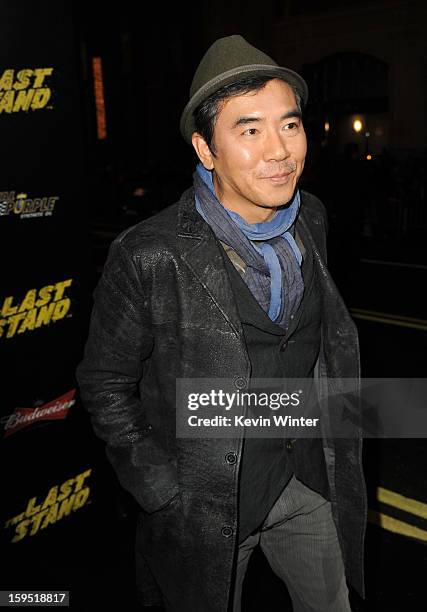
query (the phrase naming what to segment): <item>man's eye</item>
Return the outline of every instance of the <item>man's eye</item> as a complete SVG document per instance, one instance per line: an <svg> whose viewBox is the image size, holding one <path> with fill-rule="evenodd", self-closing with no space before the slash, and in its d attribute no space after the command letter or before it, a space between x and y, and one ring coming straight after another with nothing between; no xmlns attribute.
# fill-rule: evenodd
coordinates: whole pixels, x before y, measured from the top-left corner
<svg viewBox="0 0 427 612"><path fill-rule="evenodd" d="M255 128L249 128L242 133L245 135L255 135L253 134L257 133L257 129Z"/></svg>
<svg viewBox="0 0 427 612"><path fill-rule="evenodd" d="M292 129L298 128L299 126L299 124L295 122L291 122L287 124L284 127L285 129L289 127L290 126L295 126Z"/></svg>

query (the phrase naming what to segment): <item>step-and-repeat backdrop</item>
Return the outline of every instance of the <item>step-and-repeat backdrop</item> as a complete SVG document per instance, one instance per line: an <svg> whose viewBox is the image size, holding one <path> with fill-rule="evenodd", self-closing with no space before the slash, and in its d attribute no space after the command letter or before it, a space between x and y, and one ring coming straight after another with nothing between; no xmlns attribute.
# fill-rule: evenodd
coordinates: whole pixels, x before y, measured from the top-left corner
<svg viewBox="0 0 427 612"><path fill-rule="evenodd" d="M82 355L92 301L91 264L87 236L87 202L84 177L85 156L79 69L79 51L69 2L28 3L21 0L10 0L0 3L2 34L0 38L0 270L0 340L1 366L0 433L1 547L7 570L2 573L0 588L70 588L63 570L80 562L86 567L96 539L105 540L105 533L98 533L101 516L106 520L117 511L111 496L111 475L104 459L103 447L94 437L87 414L80 405L76 391L75 369ZM104 488L103 478L110 482Z"/></svg>

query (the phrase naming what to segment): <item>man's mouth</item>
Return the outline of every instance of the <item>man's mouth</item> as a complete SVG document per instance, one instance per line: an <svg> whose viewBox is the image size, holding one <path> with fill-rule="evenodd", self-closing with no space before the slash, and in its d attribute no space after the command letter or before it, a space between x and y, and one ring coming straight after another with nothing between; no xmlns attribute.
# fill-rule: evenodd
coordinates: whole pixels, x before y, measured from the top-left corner
<svg viewBox="0 0 427 612"><path fill-rule="evenodd" d="M264 177L265 178L276 183L286 183L292 173L288 172L289 173L282 173Z"/></svg>
<svg viewBox="0 0 427 612"><path fill-rule="evenodd" d="M285 172L281 173L269 176L268 178L282 178L289 175L291 173L289 172Z"/></svg>

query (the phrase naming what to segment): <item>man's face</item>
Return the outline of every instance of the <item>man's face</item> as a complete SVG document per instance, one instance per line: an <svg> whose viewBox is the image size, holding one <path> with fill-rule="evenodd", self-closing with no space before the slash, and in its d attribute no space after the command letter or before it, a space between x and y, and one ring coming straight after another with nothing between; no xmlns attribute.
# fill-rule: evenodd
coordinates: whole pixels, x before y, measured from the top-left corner
<svg viewBox="0 0 427 612"><path fill-rule="evenodd" d="M306 135L296 105L295 96L291 87L281 79L272 79L259 91L232 97L225 100L220 107L215 126L213 139L216 155L212 155L203 139L193 134L193 143L200 158L206 167L214 170L214 185L217 196L224 206L238 213L249 223L262 222L274 216L275 208L288 202L292 199L298 180L303 170L307 148Z"/></svg>

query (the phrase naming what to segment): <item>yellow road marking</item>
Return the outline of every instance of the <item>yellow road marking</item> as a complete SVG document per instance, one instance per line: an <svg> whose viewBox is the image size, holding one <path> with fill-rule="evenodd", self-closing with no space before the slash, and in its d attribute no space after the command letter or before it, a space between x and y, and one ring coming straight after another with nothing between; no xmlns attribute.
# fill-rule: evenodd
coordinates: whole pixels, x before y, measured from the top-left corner
<svg viewBox="0 0 427 612"><path fill-rule="evenodd" d="M427 504L414 499L409 498L382 487L377 487L377 499L381 502L422 518L427 520Z"/></svg>
<svg viewBox="0 0 427 612"><path fill-rule="evenodd" d="M381 513L369 509L368 514L368 521L392 532L395 533L427 542L427 531Z"/></svg>
<svg viewBox="0 0 427 612"><path fill-rule="evenodd" d="M368 521L394 533L413 538L427 542L427 530L425 530L380 512L368 509ZM400 494L382 487L377 487L377 501L386 504L427 520L427 503L422 502L411 498L408 498Z"/></svg>
<svg viewBox="0 0 427 612"><path fill-rule="evenodd" d="M350 311L354 318L362 319L377 322L404 327L415 329L420 329L427 332L427 320L388 313L354 308L350 308Z"/></svg>
<svg viewBox="0 0 427 612"><path fill-rule="evenodd" d="M403 315L399 315L394 313L390 313L358 308L351 308L352 311L359 313L372 314L394 319L423 324L427 324L427 320L425 319L416 318Z"/></svg>

